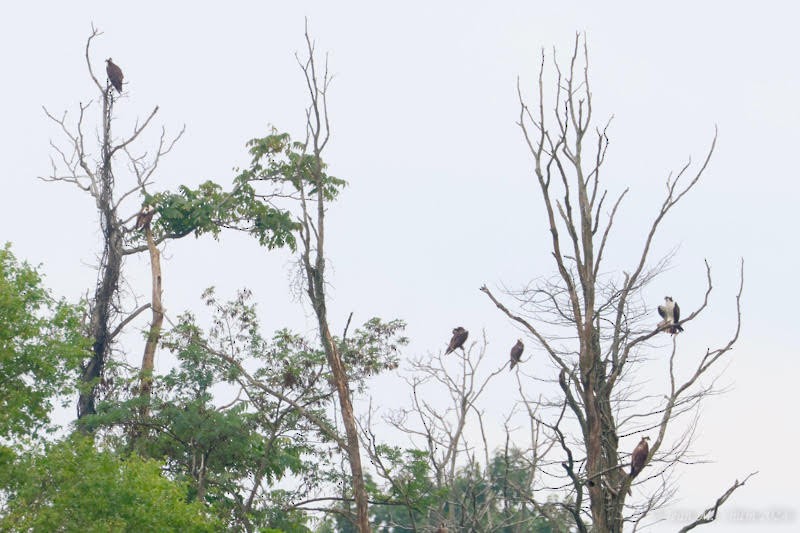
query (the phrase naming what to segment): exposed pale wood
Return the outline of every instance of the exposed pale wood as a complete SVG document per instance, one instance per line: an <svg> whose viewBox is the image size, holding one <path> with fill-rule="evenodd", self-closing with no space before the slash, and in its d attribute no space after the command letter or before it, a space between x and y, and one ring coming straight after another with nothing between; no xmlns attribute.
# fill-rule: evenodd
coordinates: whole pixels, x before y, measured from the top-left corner
<svg viewBox="0 0 800 533"><path fill-rule="evenodd" d="M145 419L149 414L149 403L151 391L156 349L161 336L162 326L164 318L164 311L162 303L162 276L160 258L160 253L154 240L149 223L145 228L145 233L150 255L152 288L151 293L151 301L152 317L143 355L140 371L139 395L142 402L140 409L140 418Z"/></svg>

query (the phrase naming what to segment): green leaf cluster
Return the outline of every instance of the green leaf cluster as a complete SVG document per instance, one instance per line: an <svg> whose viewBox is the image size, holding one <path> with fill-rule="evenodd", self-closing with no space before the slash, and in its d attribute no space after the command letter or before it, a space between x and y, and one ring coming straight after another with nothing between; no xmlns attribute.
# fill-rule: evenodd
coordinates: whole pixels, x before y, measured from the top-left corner
<svg viewBox="0 0 800 533"><path fill-rule="evenodd" d="M314 199L320 191L326 201L334 201L347 182L327 173L325 163L312 154L307 153L305 145L291 140L289 135L272 128L269 136L251 139L247 144L251 158L251 165L237 174L231 191L227 192L218 184L208 180L196 188L180 185L177 192L163 192L146 196L145 203L154 207L157 215L152 224L155 238L180 238L193 233L197 237L208 234L217 239L222 229L227 228L247 232L258 240L260 245L272 249L287 246L294 251L296 247L295 232L299 229L298 216L292 214L301 199ZM141 240L141 234L130 234L134 240Z"/></svg>
<svg viewBox="0 0 800 533"><path fill-rule="evenodd" d="M321 191L325 201L334 201L346 185L346 181L326 173L327 165L313 153L308 153L306 143L292 141L288 133L280 133L273 127L270 134L264 137L251 139L247 144L251 158L251 165L237 177L237 181L249 183L266 183L284 187L274 190L277 196L289 196L293 193L303 192L306 198L313 198ZM296 200L300 195L295 195Z"/></svg>
<svg viewBox="0 0 800 533"><path fill-rule="evenodd" d="M154 230L157 238L164 236L180 237L193 233L197 237L208 233L217 239L222 229L227 228L242 230L256 237L261 245L271 249L286 246L295 249L295 239L293 232L297 226L288 210L277 208L260 200L251 186L238 179L232 192L224 192L221 186L211 181L206 181L195 189L183 185L178 188L178 192L162 192L149 197L147 202L154 206L157 216L154 223Z"/></svg>
<svg viewBox="0 0 800 533"><path fill-rule="evenodd" d="M17 260L7 243L0 251L0 437L7 439L24 436L30 437L49 424L54 399L72 391L72 384L81 361L88 352L91 343L83 334L81 324L81 310L61 300L56 300L43 285L41 276L35 268Z"/></svg>
<svg viewBox="0 0 800 533"><path fill-rule="evenodd" d="M435 530L444 522L460 531L495 531L505 533L554 533L570 530L571 518L558 501L552 500L538 505L547 509L547 517L534 508L530 501L533 497L531 486L532 474L530 465L521 449L498 450L491 458L488 467L472 461L458 470L453 480L437 480L428 451L378 444L375 448L375 460L380 465L378 470L385 482L383 489L374 486L370 497L377 502L372 508L377 532L408 533L421 530ZM330 519L328 527L337 522Z"/></svg>
<svg viewBox="0 0 800 533"><path fill-rule="evenodd" d="M12 466L15 475L4 475L3 484L5 505L0 520L0 528L4 531L127 532L157 531L170 532L206 532L219 531L222 525L198 502L186 502L186 486L163 477L160 462L133 455L124 458L110 451L96 450L90 439L77 435L50 446L43 455L34 453L23 455Z"/></svg>

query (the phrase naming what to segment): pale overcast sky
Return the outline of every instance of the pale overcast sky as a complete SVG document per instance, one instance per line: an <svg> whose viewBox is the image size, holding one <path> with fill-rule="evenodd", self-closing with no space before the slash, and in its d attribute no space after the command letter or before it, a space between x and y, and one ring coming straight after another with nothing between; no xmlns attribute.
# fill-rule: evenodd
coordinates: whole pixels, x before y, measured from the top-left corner
<svg viewBox="0 0 800 533"><path fill-rule="evenodd" d="M99 236L93 202L76 188L35 179L50 171L48 140L60 140L58 130L43 116L42 105L57 113L95 96L82 54L92 22L104 33L91 51L97 73L104 73L102 60L110 56L125 71L127 97L118 104L120 128L160 105L156 123L174 132L186 125L185 137L162 164L154 191L212 179L229 185L233 167L247 164L245 141L265 134L269 125L300 135L307 95L293 53L302 51L304 17L336 76L329 95L333 136L327 159L332 172L351 183L329 215L333 326L339 331L351 310L362 321L374 316L406 319L411 343L404 358L441 350L454 325L466 326L476 338L483 327L500 363L519 334L477 289L481 285L517 287L554 272L544 215L517 120L516 78L532 99L541 48L568 55L576 32L587 32L596 118L614 117L605 179L611 193L630 188L606 264L609 273L630 269L631 251L639 248L670 171L702 158L718 125L718 148L702 182L661 229L653 258L677 247L673 267L647 290L654 307L669 293L687 310L702 302L705 258L713 265L715 292L710 310L678 339L688 358L724 341L732 326L739 257L746 259L742 335L720 382L730 390L705 404L695 450L714 463L683 469L676 510L698 510L712 503L736 478L760 470L729 502L727 510L794 512L793 522L723 521L703 531L795 531L800 520L796 485L800 468L789 452L799 440L794 390L800 368L793 319L798 258L792 229L797 215L800 75L797 8L790 2L672 2L649 8L639 2L582 2L144 2L83 2L17 3L6 5L0 24L3 73L0 142L4 155L0 241L12 241L16 255L42 267L50 288L74 300L92 287ZM245 285L255 292L266 330L287 326L313 333L307 307L291 302L292 258L288 252L267 253L243 235L224 234L220 240L186 238L165 248L165 304L172 315L199 307L201 289L214 284L223 298ZM145 258L129 259L131 291L148 294ZM553 372L541 353L532 353L524 371L532 374ZM381 389L397 387L392 399L375 392L375 403L389 403L405 393L399 380L383 379ZM501 413L512 401L500 385L486 407ZM651 531L675 531L679 524L669 521Z"/></svg>

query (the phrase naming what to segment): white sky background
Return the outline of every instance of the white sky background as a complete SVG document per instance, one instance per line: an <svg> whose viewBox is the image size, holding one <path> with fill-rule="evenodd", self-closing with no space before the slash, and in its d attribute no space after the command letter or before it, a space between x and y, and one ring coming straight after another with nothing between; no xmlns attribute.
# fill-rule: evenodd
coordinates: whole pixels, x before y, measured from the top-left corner
<svg viewBox="0 0 800 533"><path fill-rule="evenodd" d="M710 309L677 340L689 358L725 340L732 327L739 256L745 258L746 278L742 334L722 381L731 391L706 403L695 449L716 463L684 469L677 510L707 507L736 478L760 470L727 506L751 511L794 510L795 522L771 524L770 532L797 528L797 463L786 450L799 440L794 393L798 366L792 318L798 257L791 236L799 189L794 151L798 144L798 13L785 2L763 2L745 9L726 2L670 2L668 7L646 8L632 2L603 7L581 2L556 7L557 2L429 3L412 1L389 7L368 3L191 3L53 3L48 6L17 3L0 17L0 48L3 52L2 200L0 241L12 241L17 256L41 265L54 292L75 299L92 286L99 235L93 202L74 187L35 180L50 171L48 139L60 141L59 132L43 115L42 104L57 114L95 96L82 54L92 21L104 32L92 50L96 72L104 78L103 58L112 57L125 73L127 98L118 103L118 129L160 105L155 123L175 132L185 123L186 135L161 165L154 192L211 179L229 185L233 167L247 164L246 140L266 134L268 125L300 135L306 101L302 76L292 54L303 49L303 19L306 15L320 51L328 51L335 78L329 97L333 138L327 157L332 173L351 183L328 217L333 328L340 331L350 310L360 323L373 316L406 319L411 341L404 358L442 349L455 325L467 327L475 340L484 327L500 366L519 334L478 290L479 285L519 287L533 278L554 274L545 217L517 121L516 77L532 100L540 49L556 46L562 59L570 52L576 31L587 31L596 119L614 115L605 184L613 194L629 187L605 269L627 270L662 197L666 175L688 159L702 160L718 124L719 143L705 178L662 227L652 258L679 247L672 268L649 288L653 309L667 293L679 301L685 314L702 301L704 257L712 264L715 289ZM219 240L186 238L165 248L165 304L170 314L199 307L201 289L214 284L223 298L246 286L255 292L266 331L286 326L313 334L309 308L290 301L291 257L286 251L267 253L251 239L228 233ZM385 377L374 390L374 403L388 405L407 394L397 378ZM129 283L140 296L149 292L145 258L128 259ZM553 371L542 355L528 350L524 371L546 378ZM514 401L500 386L487 401L487 412L502 413ZM736 531L766 531L765 523L749 521ZM706 532L735 529L728 521L705 527Z"/></svg>

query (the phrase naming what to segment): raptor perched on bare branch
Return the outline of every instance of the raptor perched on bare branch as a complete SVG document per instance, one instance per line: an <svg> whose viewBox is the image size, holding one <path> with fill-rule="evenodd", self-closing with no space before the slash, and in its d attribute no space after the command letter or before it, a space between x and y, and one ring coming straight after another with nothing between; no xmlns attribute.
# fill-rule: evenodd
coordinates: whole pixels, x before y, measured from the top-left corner
<svg viewBox="0 0 800 533"><path fill-rule="evenodd" d="M649 436L644 436L634 450L631 457L631 466L630 477L635 478L640 473L644 466L649 453L649 443L648 445Z"/></svg>
<svg viewBox="0 0 800 533"><path fill-rule="evenodd" d="M453 335L450 341L447 349L445 355L449 354L459 348L463 348L463 346L468 337L468 331L460 326L453 329Z"/></svg>
<svg viewBox="0 0 800 533"><path fill-rule="evenodd" d="M524 345L519 338L516 343L512 348L510 352L510 371L520 362L522 354L524 350Z"/></svg>
<svg viewBox="0 0 800 533"><path fill-rule="evenodd" d="M106 69L108 80L117 91L119 93L121 93L124 76L121 68L114 63L110 57L106 61Z"/></svg>

